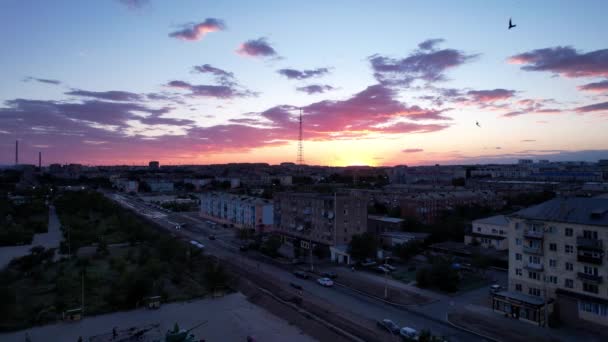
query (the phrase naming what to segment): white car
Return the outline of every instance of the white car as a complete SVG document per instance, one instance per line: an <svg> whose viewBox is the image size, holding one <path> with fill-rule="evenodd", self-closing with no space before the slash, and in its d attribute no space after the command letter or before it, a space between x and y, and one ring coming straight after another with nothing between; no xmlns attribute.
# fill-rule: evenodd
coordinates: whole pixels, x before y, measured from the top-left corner
<svg viewBox="0 0 608 342"><path fill-rule="evenodd" d="M334 285L334 283L331 279L327 278L319 278L318 280L317 278L317 283L321 285L326 287L330 287Z"/></svg>
<svg viewBox="0 0 608 342"><path fill-rule="evenodd" d="M408 340L412 340L417 341L418 339L418 333L415 329L408 327L404 327L400 329L400 334L404 339Z"/></svg>

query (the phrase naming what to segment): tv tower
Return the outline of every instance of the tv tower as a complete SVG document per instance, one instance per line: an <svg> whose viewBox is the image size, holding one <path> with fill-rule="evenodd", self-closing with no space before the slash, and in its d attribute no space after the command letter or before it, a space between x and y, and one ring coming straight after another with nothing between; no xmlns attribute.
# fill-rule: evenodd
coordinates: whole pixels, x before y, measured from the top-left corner
<svg viewBox="0 0 608 342"><path fill-rule="evenodd" d="M302 165L304 164L303 155L303 143L302 122L302 108L300 108L299 119L299 131L298 150L297 163L298 165Z"/></svg>

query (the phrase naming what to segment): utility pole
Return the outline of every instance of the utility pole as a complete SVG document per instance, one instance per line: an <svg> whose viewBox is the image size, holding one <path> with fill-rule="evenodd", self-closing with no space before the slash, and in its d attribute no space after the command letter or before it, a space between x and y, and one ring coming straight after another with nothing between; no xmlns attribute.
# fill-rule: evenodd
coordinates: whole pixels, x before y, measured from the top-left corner
<svg viewBox="0 0 608 342"><path fill-rule="evenodd" d="M384 274L385 283L384 294L384 298L387 299L388 299L388 280L387 276L388 272L385 271ZM385 262L385 265L387 262L387 258L384 258Z"/></svg>

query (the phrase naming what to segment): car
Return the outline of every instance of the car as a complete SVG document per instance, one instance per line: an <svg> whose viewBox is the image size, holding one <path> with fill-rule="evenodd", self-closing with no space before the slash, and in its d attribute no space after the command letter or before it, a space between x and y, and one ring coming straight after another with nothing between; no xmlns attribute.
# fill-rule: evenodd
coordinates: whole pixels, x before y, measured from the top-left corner
<svg viewBox="0 0 608 342"><path fill-rule="evenodd" d="M336 273L331 271L327 271L329 272L325 272L321 273L322 276L327 278L334 279L338 277Z"/></svg>
<svg viewBox="0 0 608 342"><path fill-rule="evenodd" d="M502 290L502 286L498 284L494 284L490 286L490 293L496 293L501 291Z"/></svg>
<svg viewBox="0 0 608 342"><path fill-rule="evenodd" d="M379 273L385 274L383 273L389 273L390 271L386 268L383 266L376 266L378 267L374 267L373 270Z"/></svg>
<svg viewBox="0 0 608 342"><path fill-rule="evenodd" d="M298 278L305 279L309 279L310 276L306 273L302 271L294 271L293 274Z"/></svg>
<svg viewBox="0 0 608 342"><path fill-rule="evenodd" d="M208 239L209 237L209 240L215 240L216 239L215 235L209 235Z"/></svg>
<svg viewBox="0 0 608 342"><path fill-rule="evenodd" d="M331 287L335 284L334 283L331 279L325 277L317 279L317 283L325 287Z"/></svg>
<svg viewBox="0 0 608 342"><path fill-rule="evenodd" d="M417 331L415 329L408 327L404 327L400 329L399 333L404 339L405 340L410 340L417 341L419 336Z"/></svg>
<svg viewBox="0 0 608 342"><path fill-rule="evenodd" d="M397 269L396 267L389 264L388 264L384 263L386 264L380 265L387 269L391 272L395 271Z"/></svg>
<svg viewBox="0 0 608 342"><path fill-rule="evenodd" d="M301 290L303 289L302 286L296 283L290 282L290 286L296 289Z"/></svg>
<svg viewBox="0 0 608 342"><path fill-rule="evenodd" d="M399 334L400 330L399 326L391 320L389 319L383 319L378 321L377 322L377 326L382 329L387 331L392 334Z"/></svg>

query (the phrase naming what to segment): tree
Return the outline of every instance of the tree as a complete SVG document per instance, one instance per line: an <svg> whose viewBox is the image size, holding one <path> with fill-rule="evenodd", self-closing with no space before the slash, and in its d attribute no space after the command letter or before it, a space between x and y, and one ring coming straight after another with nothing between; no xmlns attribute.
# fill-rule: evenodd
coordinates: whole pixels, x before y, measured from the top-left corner
<svg viewBox="0 0 608 342"><path fill-rule="evenodd" d="M393 251L395 255L396 255L404 261L408 261L411 258L418 254L422 251L422 242L414 240L403 244L399 244L393 247Z"/></svg>
<svg viewBox="0 0 608 342"><path fill-rule="evenodd" d="M274 235L269 237L266 241L261 244L260 249L261 252L273 258L278 256L278 250L281 246L282 244L280 237Z"/></svg>
<svg viewBox="0 0 608 342"><path fill-rule="evenodd" d="M427 288L431 286L431 280L430 271L429 267L419 268L416 274L416 278L417 286L421 288Z"/></svg>
<svg viewBox="0 0 608 342"><path fill-rule="evenodd" d="M361 234L353 235L349 244L348 249L349 253L351 257L357 260L363 260L367 258L375 258L377 253L378 245L378 241L374 234L367 232Z"/></svg>

